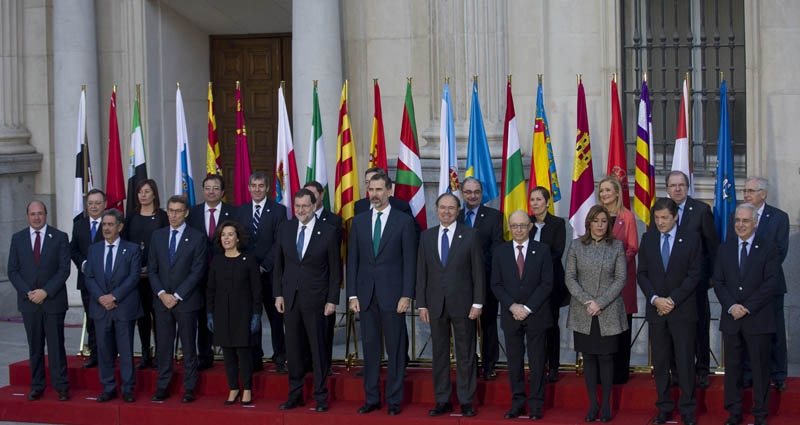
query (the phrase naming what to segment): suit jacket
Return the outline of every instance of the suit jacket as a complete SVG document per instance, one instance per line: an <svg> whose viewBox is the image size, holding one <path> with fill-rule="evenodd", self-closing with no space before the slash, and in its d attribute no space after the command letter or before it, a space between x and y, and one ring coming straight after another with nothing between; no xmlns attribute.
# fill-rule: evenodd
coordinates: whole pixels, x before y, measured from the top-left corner
<svg viewBox="0 0 800 425"><path fill-rule="evenodd" d="M85 276L80 267L86 259L89 247L92 244L103 240L101 219L99 219L94 240L91 239L91 230L90 217L84 216L80 219L73 223L72 236L70 243L70 253L72 261L75 265L78 271L77 280L77 289L82 290L86 289L85 284Z"/></svg>
<svg viewBox="0 0 800 425"><path fill-rule="evenodd" d="M169 244L172 228L168 226L154 231L149 246L148 272L152 291L154 296L153 303L155 309L159 311L167 310L158 297L158 293L162 290L170 294L177 294L183 299L173 309L178 312L190 312L202 309L204 305L204 295L201 290L201 280L205 275L207 263L206 250L207 238L205 234L187 225L177 246L174 263L170 265L169 252Z"/></svg>
<svg viewBox="0 0 800 425"><path fill-rule="evenodd" d="M491 288L501 305L501 315L512 316L509 309L513 303L523 304L532 311L533 320L529 322L535 331L543 331L553 325L549 299L553 284L553 274L551 257L549 248L546 244L530 240L525 258L522 277L520 277L515 259L517 255L516 243L512 240L496 247L493 254Z"/></svg>
<svg viewBox="0 0 800 425"><path fill-rule="evenodd" d="M323 208L323 209L318 218L318 220L330 225L336 229L337 238L341 243L343 236L342 218L328 210Z"/></svg>
<svg viewBox="0 0 800 425"><path fill-rule="evenodd" d="M249 237L247 249L256 259L261 269L268 273L272 273L274 261L274 253L273 248L280 225L286 221L286 208L282 205L277 203L273 200L267 198L261 213L261 217L257 234L254 236L252 230L253 215L255 210L252 201L239 206L236 213L237 219L244 227L248 231Z"/></svg>
<svg viewBox="0 0 800 425"><path fill-rule="evenodd" d="M450 317L468 317L472 304L483 304L485 300L485 273L479 234L477 230L463 225L457 225L454 234L448 235L452 238L446 265L442 265L438 251L440 226L436 226L423 232L419 246L417 261L416 308L428 308L431 320L441 318L445 309Z"/></svg>
<svg viewBox="0 0 800 425"><path fill-rule="evenodd" d="M47 225L45 233L41 235L42 241L39 264L34 263L32 246L30 236L30 227L26 227L13 235L8 257L7 273L10 281L17 291L17 304L20 312L65 313L68 308L67 292L65 282L70 273L69 243L66 234L54 227ZM47 296L41 305L35 304L28 300L27 294L38 287L47 292Z"/></svg>
<svg viewBox="0 0 800 425"><path fill-rule="evenodd" d="M416 241L419 241L422 230L420 225L416 220L409 204L407 201L391 196L389 198L390 206L397 211L401 211L409 215L414 220L414 224ZM371 210L369 198L360 198L354 205L354 214L357 215L363 212Z"/></svg>
<svg viewBox="0 0 800 425"><path fill-rule="evenodd" d="M664 269L661 253L661 233L656 230L648 231L643 235L638 256L638 282L646 301L646 318L648 322L656 322L682 320L697 321L696 291L701 280L703 259L701 255L702 250L699 235L684 228L678 227L670 254L667 269ZM656 308L650 302L653 296L670 297L675 304L675 308L669 315L659 316Z"/></svg>
<svg viewBox="0 0 800 425"><path fill-rule="evenodd" d="M625 251L626 261L626 284L622 291L622 294L627 314L634 314L638 312L637 294L636 287L637 283L636 272L636 258L639 248L638 234L634 214L629 210L625 209L618 212L613 229L614 238L622 242Z"/></svg>
<svg viewBox="0 0 800 425"><path fill-rule="evenodd" d="M205 201L190 208L190 212L186 220L187 224L205 234L208 235L208 229L206 228L205 213ZM236 211L233 206L224 202L221 202L217 207L219 210L219 218L216 223L217 229L224 222L227 220L236 220ZM212 253L217 251L213 244L213 238L208 238L207 247L207 252Z"/></svg>
<svg viewBox="0 0 800 425"><path fill-rule="evenodd" d="M788 215L783 211L765 203L763 212L759 220L756 235L768 241L775 246L778 257L778 266L777 275L778 283L776 294L785 294L787 290L782 264L787 256L789 240L789 222ZM734 227L734 213L730 216L727 233L729 238L737 238Z"/></svg>
<svg viewBox="0 0 800 425"><path fill-rule="evenodd" d="M362 310L368 309L374 296L382 311L395 311L400 297L407 297L413 299L415 295L415 282L417 247L412 224L415 220L402 212L392 208L386 220L377 255L374 254L373 241L372 213L356 215L352 222L348 246L347 265L347 297L357 297Z"/></svg>
<svg viewBox="0 0 800 425"><path fill-rule="evenodd" d="M111 319L125 321L135 320L143 315L143 311L138 291L139 273L141 265L141 256L139 246L133 243L120 239L119 246L115 247L116 254L114 260L110 281L105 280L105 241L93 244L89 248L86 269L86 286L90 294L89 317L96 320ZM98 302L98 298L109 293L115 297L118 307L108 311Z"/></svg>
<svg viewBox="0 0 800 425"><path fill-rule="evenodd" d="M715 271L713 276L714 288L721 305L720 330L728 335L742 332L746 334L767 334L776 332L775 315L772 302L779 283L780 257L778 248L766 239L756 234L748 254L743 275L739 275L739 239L735 233L720 248L717 256ZM737 321L727 312L733 304L741 304L751 312Z"/></svg>
<svg viewBox="0 0 800 425"><path fill-rule="evenodd" d="M504 242L503 227L503 215L499 210L481 205L480 205L476 215L473 219L473 228L478 230L481 240L483 250L484 262L484 268L486 275L485 282L488 286L491 281L492 259L492 253L495 247L496 247ZM465 210L461 209L457 217L458 224L464 223L465 217Z"/></svg>
<svg viewBox="0 0 800 425"><path fill-rule="evenodd" d="M325 303L339 304L340 267L339 242L334 227L317 220L302 259L298 257L296 242L300 223L296 217L280 226L275 247L275 262L273 276L272 296L277 297L282 296L285 300L285 311L291 311L296 300L302 309L322 309Z"/></svg>
<svg viewBox="0 0 800 425"><path fill-rule="evenodd" d="M551 300L557 301L556 305L565 306L569 304L570 295L565 284L565 274L562 259L564 253L566 242L566 234L565 221L563 218L551 215L548 211L545 217L539 241L549 246L552 261L554 277L554 284L551 296ZM529 239L533 240L538 227L534 226L529 234ZM536 223L535 217L531 216L531 222Z"/></svg>

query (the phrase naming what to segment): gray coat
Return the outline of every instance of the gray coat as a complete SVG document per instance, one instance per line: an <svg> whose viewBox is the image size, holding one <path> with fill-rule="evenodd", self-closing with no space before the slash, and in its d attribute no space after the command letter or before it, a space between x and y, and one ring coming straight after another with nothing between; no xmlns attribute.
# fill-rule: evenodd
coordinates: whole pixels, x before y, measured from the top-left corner
<svg viewBox="0 0 800 425"><path fill-rule="evenodd" d="M580 240L574 240L569 247L566 264L565 283L571 295L567 324L567 328L582 334L590 334L592 317L587 313L584 303L593 300L597 302L602 311L598 316L601 335L608 336L619 334L628 329L625 307L621 294L626 282L626 260L622 242L615 240L610 244L605 243L584 245Z"/></svg>

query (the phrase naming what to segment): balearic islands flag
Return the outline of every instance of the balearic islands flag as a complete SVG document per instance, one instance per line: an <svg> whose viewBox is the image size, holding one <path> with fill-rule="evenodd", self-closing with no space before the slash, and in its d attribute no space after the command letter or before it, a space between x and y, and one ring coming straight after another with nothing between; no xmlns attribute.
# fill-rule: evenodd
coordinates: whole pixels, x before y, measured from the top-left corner
<svg viewBox="0 0 800 425"><path fill-rule="evenodd" d="M186 196L190 205L195 205L195 201L190 153L187 128L183 103L180 88L180 84L178 83L176 94L176 139L177 143L176 154L175 181L174 194Z"/></svg>
<svg viewBox="0 0 800 425"><path fill-rule="evenodd" d="M427 223L421 163L418 144L417 133L411 87L411 81L409 77L406 93L401 128L394 196L408 202L415 218L423 230L427 228Z"/></svg>
<svg viewBox="0 0 800 425"><path fill-rule="evenodd" d="M77 133L76 142L76 161L73 204L73 220L76 221L83 217L84 209L84 197L87 192L93 188L93 180L91 170L89 163L89 156L88 143L86 131L86 103L85 86L82 87L78 111Z"/></svg>
<svg viewBox="0 0 800 425"><path fill-rule="evenodd" d="M308 154L308 160L306 172L306 183L313 181L319 182L322 186L324 191L323 200L323 208L330 211L330 199L328 186L325 150L324 145L324 139L322 129L317 90L317 80L314 80L313 97L313 109Z"/></svg>
<svg viewBox="0 0 800 425"><path fill-rule="evenodd" d="M511 213L518 210L527 211L528 207L526 187L524 178L521 154L510 80L510 75L507 84L507 106L504 125L502 175L501 209L503 213L504 221L503 229L505 240L511 240L511 234L508 228L508 221Z"/></svg>
<svg viewBox="0 0 800 425"><path fill-rule="evenodd" d="M106 209L115 208L124 213L125 188L122 169L120 140L119 133L116 109L116 86L114 86L110 101L109 127L108 148L108 155L106 179L106 186L105 184L107 202Z"/></svg>
<svg viewBox="0 0 800 425"><path fill-rule="evenodd" d="M578 86L577 111L577 134L575 146L569 221L574 230L573 237L578 238L586 233L585 220L590 209L596 202L590 140L585 95L583 84L580 80Z"/></svg>
<svg viewBox="0 0 800 425"><path fill-rule="evenodd" d="M634 212L648 227L650 224L650 209L655 202L655 189L654 152L650 98L646 81L642 81L642 85L638 116L637 140L636 145L636 160L634 200Z"/></svg>
<svg viewBox="0 0 800 425"><path fill-rule="evenodd" d="M139 95L140 87L137 83L137 93L134 105L132 121L131 142L129 160L129 173L127 197L128 199L126 211L128 216L135 213L138 202L138 195L136 189L137 185L148 178L146 166L146 159L144 147L143 132L141 124L139 107L140 101Z"/></svg>
<svg viewBox="0 0 800 425"><path fill-rule="evenodd" d="M456 139L453 109L449 89L449 83L445 82L442 96L442 100L440 114L440 169L438 194L451 193L460 198L460 189L456 151Z"/></svg>
<svg viewBox="0 0 800 425"><path fill-rule="evenodd" d="M274 181L275 202L284 205L286 208L287 219L291 219L294 215L294 206L293 197L295 192L300 189L293 143L284 94L284 88L282 83L278 91L278 127L277 148Z"/></svg>

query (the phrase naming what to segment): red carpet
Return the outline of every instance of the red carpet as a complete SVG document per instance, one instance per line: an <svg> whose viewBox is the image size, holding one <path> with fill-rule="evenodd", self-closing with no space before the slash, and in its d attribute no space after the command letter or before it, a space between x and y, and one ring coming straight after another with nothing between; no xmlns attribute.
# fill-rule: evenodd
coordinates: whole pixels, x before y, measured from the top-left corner
<svg viewBox="0 0 800 425"><path fill-rule="evenodd" d="M0 421L16 421L65 424L171 425L187 423L198 425L249 423L284 425L312 424L317 425L340 424L357 425L404 424L413 421L414 425L433 424L476 424L530 422L523 418L505 421L502 414L510 407L510 394L506 373L500 370L497 381L487 382L479 380L476 398L479 414L471 419L454 415L432 418L426 412L433 407L433 388L429 369L409 369L406 381L406 397L401 415L392 417L386 415L385 405L380 411L365 415L356 415L356 410L363 402L362 380L341 367L334 367L336 373L329 379L330 396L330 412L320 413L312 411L310 375L306 385L307 406L289 411L280 411L277 406L286 399L287 375L276 375L267 364L267 371L257 373L254 378L254 403L253 407L223 406L227 391L223 364L218 361L212 369L201 372L196 393L198 400L189 405L180 403L182 370L178 364L171 389L172 397L162 404L149 401L155 389L156 371L144 371L137 374L136 403L128 404L118 399L107 403L97 403L94 399L101 391L96 369L81 370L82 360L72 356L69 360L69 376L72 398L70 402L58 402L55 391L48 387L42 400L30 402L24 399L29 390L30 376L27 361L12 364L9 368L10 385L0 389ZM613 425L649 425L656 413L654 383L650 375L633 375L628 384L615 387L612 399L614 414ZM548 385L545 418L539 424L582 424L588 406L582 377L571 373L562 373L559 383ZM775 425L800 424L800 380L793 378L788 381L789 388L785 393L771 392L769 423ZM724 379L720 376L712 378L709 390L697 390L699 425L721 425L727 417L722 404ZM744 403L746 411L752 404L750 391L745 391ZM746 414L744 423L752 423L752 417ZM673 419L680 424L677 411Z"/></svg>

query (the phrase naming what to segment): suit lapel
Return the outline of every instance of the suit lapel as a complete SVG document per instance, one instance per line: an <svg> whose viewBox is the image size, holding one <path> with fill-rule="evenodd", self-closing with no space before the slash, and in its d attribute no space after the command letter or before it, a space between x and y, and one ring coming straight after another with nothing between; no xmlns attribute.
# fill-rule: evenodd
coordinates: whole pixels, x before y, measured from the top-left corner
<svg viewBox="0 0 800 425"><path fill-rule="evenodd" d="M398 217L394 214L390 213L384 226L383 232L381 235L381 237L378 250L378 254L380 254L387 244L389 240L394 232L396 227L394 223ZM395 212L399 212L399 210L395 210Z"/></svg>
<svg viewBox="0 0 800 425"><path fill-rule="evenodd" d="M764 207L762 216L759 219L756 230L756 235L760 236L764 236L766 232L769 225L769 221L771 217L771 213L766 204Z"/></svg>
<svg viewBox="0 0 800 425"><path fill-rule="evenodd" d="M445 263L445 269L450 265L452 261L450 261L454 254L456 254L460 248L462 244L463 234L466 228L466 224L462 224L460 225L456 225L456 230L451 236L450 247L448 253L448 260L446 265Z"/></svg>
<svg viewBox="0 0 800 425"><path fill-rule="evenodd" d="M525 278L529 272L532 267L535 260L536 251L531 245L529 240L529 245L527 249L526 254L523 270L523 274L521 280ZM517 253L516 247L514 253Z"/></svg>

